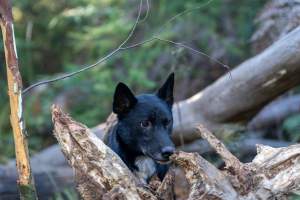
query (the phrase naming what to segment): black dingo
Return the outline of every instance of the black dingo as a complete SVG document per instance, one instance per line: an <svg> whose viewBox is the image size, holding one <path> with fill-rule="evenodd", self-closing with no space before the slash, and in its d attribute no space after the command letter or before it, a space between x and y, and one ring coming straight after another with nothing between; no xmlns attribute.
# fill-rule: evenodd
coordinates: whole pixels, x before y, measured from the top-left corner
<svg viewBox="0 0 300 200"><path fill-rule="evenodd" d="M125 163L143 182L147 182L153 175L157 174L160 179L163 179L168 169L169 158L174 153L175 149L171 137L173 122L172 111L174 79L174 73L169 75L166 81L156 93L152 94L143 94L135 96L127 86L123 83L119 83L116 88L113 101L113 112L117 114L118 122L106 138L106 144L120 156Z"/></svg>

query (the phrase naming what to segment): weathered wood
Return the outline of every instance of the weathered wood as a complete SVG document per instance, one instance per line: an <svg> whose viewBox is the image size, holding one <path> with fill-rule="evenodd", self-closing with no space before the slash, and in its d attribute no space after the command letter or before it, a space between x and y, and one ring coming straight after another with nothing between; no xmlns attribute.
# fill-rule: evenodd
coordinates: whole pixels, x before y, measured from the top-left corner
<svg viewBox="0 0 300 200"><path fill-rule="evenodd" d="M173 168L170 168L163 181L159 186L156 191L157 196L161 199L163 200L167 199L169 200L173 200L174 198L174 189L175 173Z"/></svg>
<svg viewBox="0 0 300 200"><path fill-rule="evenodd" d="M10 104L10 108L11 112L10 119L13 132L15 147L15 153L17 162L18 178L18 182L20 194L21 199L28 200L37 199L36 195L33 178L31 174L31 169L29 159L28 151L27 142L25 134L25 126L23 118L22 99L22 80L19 69L18 64L17 51L15 41L13 22L12 11L12 6L10 0L0 0L0 15L1 13L0 23L2 32L5 55L7 74L8 88L8 92Z"/></svg>
<svg viewBox="0 0 300 200"><path fill-rule="evenodd" d="M204 127L205 126L200 125L196 128L199 130L200 136L204 139L208 141L208 142L215 150L221 157L224 160L226 167L230 167L234 169L233 170L239 171L239 169L243 167L241 162L228 150L227 149L223 143L219 140Z"/></svg>
<svg viewBox="0 0 300 200"><path fill-rule="evenodd" d="M258 145L257 149L258 155L256 156L251 164L256 170L257 174L256 176L257 180L262 179L259 183L256 189L256 196L262 199L282 199L286 198L287 193L294 192L299 194L300 190L300 144L296 144L288 147L278 148L274 148L262 145Z"/></svg>
<svg viewBox="0 0 300 200"><path fill-rule="evenodd" d="M32 170L34 174L38 196L40 198L50 198L55 193L61 192L66 188L74 188L74 174L72 169L68 165L58 145L54 145L33 156L31 160ZM292 143L274 140L260 138L254 135L255 136L246 136L241 139L227 145L227 147L232 151L243 157L247 156L251 157L256 154L256 144L261 144L273 147L285 147L292 144ZM18 198L17 189L15 184L16 180L15 166L15 162L11 162L0 168L0 199L14 200ZM179 150L190 152L209 153L213 153L214 149L209 144L206 140L198 140L179 148Z"/></svg>
<svg viewBox="0 0 300 200"><path fill-rule="evenodd" d="M285 147L293 144L292 142L282 141L271 139L265 139L260 136L256 135L249 134L249 135L245 134L242 138L232 142L228 143L227 148L232 152L234 152L240 156L238 157L244 157L248 155L251 156L256 154L256 144L260 144L277 148L280 147ZM201 154L210 154L215 151L214 150L209 144L206 140L200 139L197 140L193 142L176 148L180 150L187 152L197 152Z"/></svg>
<svg viewBox="0 0 300 200"><path fill-rule="evenodd" d="M204 199L208 200L213 199L237 199L238 195L224 174L219 171L216 167L207 161L197 153L193 153L177 152L173 157L173 161L178 165L183 168L186 175L188 181L191 186L191 192L190 190L189 200Z"/></svg>
<svg viewBox="0 0 300 200"><path fill-rule="evenodd" d="M235 175L234 177L234 181L232 181L232 184L235 189L239 190L239 193L243 194L250 190L253 181L251 178L252 171L245 165L238 160L225 146L225 145L204 127L200 124L197 128L199 131L202 138L208 141L208 142L215 150L221 157L224 162L225 162L225 166L226 170L230 171L230 173Z"/></svg>
<svg viewBox="0 0 300 200"><path fill-rule="evenodd" d="M281 124L283 120L292 115L300 112L300 95L294 95L292 96L282 97L272 102L267 105L260 111L258 113L248 124L247 127L251 130L261 130L270 128L274 128L280 124Z"/></svg>
<svg viewBox="0 0 300 200"><path fill-rule="evenodd" d="M195 153L190 153L178 152L172 157L173 161L185 171L186 177L191 187L189 198L190 200L203 199L237 199L241 200L268 199L283 199L291 192L300 192L300 144L290 146L281 148L273 148L266 146L258 146L257 155L254 160L250 163L245 164L238 161L217 138L212 135L207 129L200 127L201 134L224 160L226 164L225 170L219 170L199 155ZM59 111L54 115L55 131L61 131L59 139L70 164L75 168L75 173L77 181L79 181L79 190L85 199L99 199L98 193L102 195L103 199L122 198L126 198L128 187L135 187L134 194L138 194L141 199L155 199L164 193L166 187L171 179L165 180L158 190L153 193L137 185L134 178L129 178L125 186L122 184L124 180L117 176L127 172L129 177L133 175L126 167L119 158L84 126L72 120L67 116ZM105 165L101 162L109 163Z"/></svg>
<svg viewBox="0 0 300 200"><path fill-rule="evenodd" d="M226 167L224 170L219 170L212 165L196 153L188 153L180 152L173 156L173 161L185 170L187 180L192 185L189 198L190 200L203 199L209 200L214 199L220 199L225 200L229 199L242 200L271 199L286 199L288 194L294 192L300 192L300 144L290 146L281 148L273 148L266 146L258 145L257 150L257 155L251 163L244 164L236 161L237 159L227 150L225 146L206 129L202 127L199 129L205 133L202 136L207 139L210 144L231 168ZM242 166L243 170L231 170L233 169L240 169Z"/></svg>
<svg viewBox="0 0 300 200"><path fill-rule="evenodd" d="M185 141L191 141L199 137L194 128L199 124L203 124L210 129L216 127L216 123L224 123L240 121L249 119L259 111L266 103L295 86L300 85L299 73L300 75L300 26L283 37L261 53L246 61L234 68L231 72L231 78L227 73L202 91L196 94L190 98L183 101L179 102L178 107L180 110L181 119L176 107L173 108L174 117L175 121L174 126L174 139L179 142L181 133Z"/></svg>
<svg viewBox="0 0 300 200"><path fill-rule="evenodd" d="M220 199L224 200L231 199L243 200L266 199L273 199L286 198L290 192L300 192L300 144L290 146L278 149L260 145L257 150L258 154L252 162L245 164L241 162L207 129L202 126L198 126L198 130L202 138L206 140L225 162L225 166L224 170L220 170L196 153L177 152L171 158L174 163L183 168L187 179L191 187L188 200L211 199ZM171 199L173 197L166 192L171 188L167 187L175 180L169 174L156 191L149 191L144 189L122 161L117 155L98 138L83 125L74 121L57 107L53 107L52 111L55 134L66 158L75 171L75 175L78 185L78 189L83 199L87 200L94 199Z"/></svg>
<svg viewBox="0 0 300 200"><path fill-rule="evenodd" d="M74 121L67 115L60 110L61 109L53 105L52 110L52 120L54 124L54 133L69 164L75 170L75 179L77 182L77 188L83 199L88 200L108 198L114 199L119 198L131 200L135 200L143 199L139 194L141 193L152 198L149 199L156 199L153 195L142 188L137 188L138 181L127 167L118 156L97 137L85 126L79 123Z"/></svg>

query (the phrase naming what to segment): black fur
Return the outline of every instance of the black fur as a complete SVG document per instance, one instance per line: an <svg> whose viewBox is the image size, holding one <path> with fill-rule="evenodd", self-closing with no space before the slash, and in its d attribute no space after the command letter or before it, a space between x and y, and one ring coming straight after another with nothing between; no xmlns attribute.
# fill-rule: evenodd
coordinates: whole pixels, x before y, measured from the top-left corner
<svg viewBox="0 0 300 200"><path fill-rule="evenodd" d="M152 175L157 174L160 179L163 179L168 168L168 165L161 163L166 163L169 161L169 157L174 151L174 145L170 137L172 132L173 121L172 112L173 97L174 77L174 73L172 73L160 89L154 94L143 94L135 96L125 84L121 83L118 84L115 91L113 103L113 112L117 114L118 118L118 122L106 138L106 144L117 153L129 168L129 169L138 174L143 174L141 178L147 182Z"/></svg>

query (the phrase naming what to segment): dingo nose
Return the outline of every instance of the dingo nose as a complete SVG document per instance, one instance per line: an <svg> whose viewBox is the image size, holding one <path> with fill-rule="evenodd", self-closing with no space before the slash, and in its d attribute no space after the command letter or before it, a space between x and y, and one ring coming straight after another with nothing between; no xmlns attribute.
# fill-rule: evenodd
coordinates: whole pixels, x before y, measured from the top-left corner
<svg viewBox="0 0 300 200"><path fill-rule="evenodd" d="M165 146L167 147L163 147L162 151L161 155L162 153L163 158L168 159L169 159L170 156L174 153L175 149L174 147L170 146Z"/></svg>

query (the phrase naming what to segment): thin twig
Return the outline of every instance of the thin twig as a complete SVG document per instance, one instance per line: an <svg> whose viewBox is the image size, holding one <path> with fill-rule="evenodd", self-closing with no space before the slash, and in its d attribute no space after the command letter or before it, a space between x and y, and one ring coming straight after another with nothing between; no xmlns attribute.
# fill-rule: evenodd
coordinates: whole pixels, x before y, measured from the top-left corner
<svg viewBox="0 0 300 200"><path fill-rule="evenodd" d="M211 57L207 54L198 50L194 49L191 47L182 43L176 42L169 40L160 38L157 36L163 29L166 25L179 17L183 15L204 7L213 1L214 0L210 0L203 4L197 7L190 9L184 10L183 12L179 13L168 20L162 25L158 32L154 34L151 38L141 42L128 46L124 46L132 36L135 30L138 23L141 22L140 19L141 12L142 6L142 1L144 0L141 0L140 3L138 16L134 25L131 31L126 39L114 50L105 56L101 58L96 62L81 69L70 73L64 74L55 78L48 80L38 82L32 85L31 85L23 90L22 95L24 95L29 91L34 88L41 85L47 84L68 78L95 67L110 58L117 53L121 51L141 46L142 45L156 40L179 46L199 54L201 54L226 68L228 70L230 69L229 66L224 64L218 60ZM141 20L144 21L148 17L149 9L150 9L149 0L146 0L147 4L147 11L146 16ZM231 78L231 75L229 71L230 76Z"/></svg>
<svg viewBox="0 0 300 200"><path fill-rule="evenodd" d="M150 9L150 5L149 0L146 0L146 2L147 8L146 13L143 19L140 20L140 23L144 22L145 20L146 22L147 17L148 19Z"/></svg>
<svg viewBox="0 0 300 200"><path fill-rule="evenodd" d="M133 44L129 46L122 47L121 50L127 50L133 48L135 48L143 45L147 43L154 42L152 41L158 40L154 37L151 38L146 40Z"/></svg>
<svg viewBox="0 0 300 200"><path fill-rule="evenodd" d="M186 14L199 9L203 8L212 2L214 0L210 0L196 7L191 9L187 9L179 13L172 17L163 24L159 29L159 30L152 34L152 36L150 38L132 45L125 47L121 48L122 50L126 50L128 49L137 47L143 45L143 44L151 42L157 40L156 37L158 37L158 36L166 26L166 25L170 23L179 17ZM147 3L149 3L148 0ZM145 19L141 20L144 21L144 20Z"/></svg>
<svg viewBox="0 0 300 200"><path fill-rule="evenodd" d="M30 86L23 90L22 95L26 94L31 89L40 85L47 84L60 80L65 79L78 74L82 72L90 69L93 68L111 57L115 54L119 52L124 45L125 45L132 36L135 30L140 18L141 13L142 5L143 0L140 0L139 9L138 15L134 24L130 32L125 40L114 50L105 56L101 58L96 62L81 69L73 72L62 75L52 79L38 82Z"/></svg>
<svg viewBox="0 0 300 200"><path fill-rule="evenodd" d="M75 75L92 68L103 62L118 52L121 49L115 49L115 50L111 52L107 55L99 60L95 63L91 65L84 67L81 69L70 73L64 74L55 78L43 81L38 82L34 84L33 84L26 88L22 91L22 95L24 95L29 91L34 88L38 86L51 83L56 81L65 79Z"/></svg>
<svg viewBox="0 0 300 200"><path fill-rule="evenodd" d="M187 9L179 13L172 17L163 24L157 33L158 34L160 34L165 27L165 26L181 16L194 11L197 10L201 9L205 7L210 4L213 0L210 0L204 3L199 5L199 6L189 9Z"/></svg>
<svg viewBox="0 0 300 200"><path fill-rule="evenodd" d="M121 48L123 49L121 50L125 50L141 46L147 43L153 42L153 41L157 40L178 46L182 47L191 51L195 53L200 54L217 63L224 67L228 70L230 78L232 78L230 71L230 67L227 65L205 53L203 51L197 50L187 45L180 42L176 42L171 40L165 39L160 38L159 35L165 27L165 26L173 21L179 17L186 14L191 12L202 8L206 6L212 2L214 0L210 0L194 8L184 10L184 11L172 17L163 24L156 33L153 34L151 38L132 45Z"/></svg>
<svg viewBox="0 0 300 200"><path fill-rule="evenodd" d="M174 45L182 47L191 51L195 53L200 54L208 58L209 59L210 59L226 68L228 70L230 70L230 67L227 65L216 59L201 51L195 49L187 45L180 42L175 42L171 40L159 38L160 37L156 37L154 38L160 41L166 42Z"/></svg>
<svg viewBox="0 0 300 200"><path fill-rule="evenodd" d="M237 171L241 169L243 165L238 159L238 158L233 155L220 140L219 140L207 129L202 125L199 125L197 128L201 137L206 140L217 153L221 156L225 163L227 167L231 167L235 169Z"/></svg>
<svg viewBox="0 0 300 200"><path fill-rule="evenodd" d="M195 49L185 44L180 42L176 42L168 39L164 39L157 36L153 36L153 37L144 41L134 44L130 46L128 46L121 48L121 50L125 50L138 47L139 46L155 41L159 41L168 43L173 45L178 46L191 51L195 53L200 54L215 62L219 64L228 70L228 71L231 78L230 68L229 66L223 63L217 59L214 58L207 54L202 51Z"/></svg>

